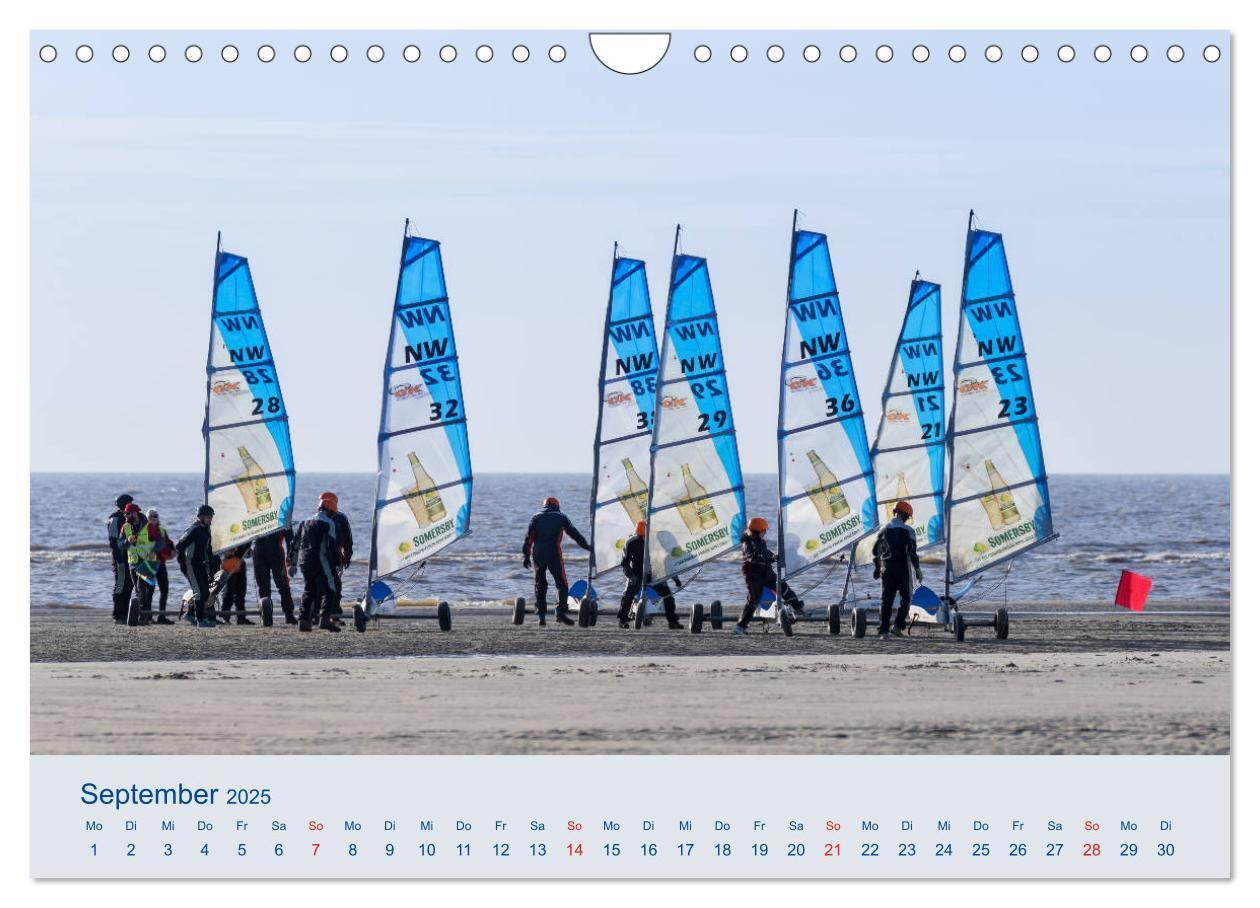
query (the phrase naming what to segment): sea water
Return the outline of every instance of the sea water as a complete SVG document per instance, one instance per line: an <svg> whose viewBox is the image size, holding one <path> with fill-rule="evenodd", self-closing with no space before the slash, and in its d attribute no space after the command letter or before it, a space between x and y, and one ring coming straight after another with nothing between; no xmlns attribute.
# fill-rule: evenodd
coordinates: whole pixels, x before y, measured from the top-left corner
<svg viewBox="0 0 1260 908"><path fill-rule="evenodd" d="M1087 601L1112 599L1122 568L1152 577L1151 601L1203 599L1228 601L1230 585L1229 476L1108 476L1063 475L1049 480L1058 539L986 574L976 588L986 599ZM104 525L118 493L131 493L142 508L156 507L172 537L178 539L204 498L199 474L36 474L31 477L30 603L32 608L111 607L112 579ZM521 549L528 521L547 495L556 495L580 532L589 535L590 478L579 474L489 474L476 477L470 535L431 559L423 576L408 587L407 596L443 598L455 603L502 601L524 595L532 602L532 573L521 566ZM345 577L345 597L358 599L366 583L375 477L367 474L302 474L298 476L295 520L313 514L319 491L335 490L354 530L354 560ZM710 563L679 597L682 603L743 600L738 563L720 559ZM792 582L808 602L838 601L846 571L819 565ZM747 475L748 516L765 515L774 524L775 478L770 475ZM944 570L943 550L938 546L923 555L925 582L939 590ZM586 576L586 554L570 543L566 545L570 582ZM618 596L625 579L616 570L595 582L604 596ZM175 602L187 586L177 570L172 572L172 597ZM869 566L858 571L861 592L873 592ZM256 595L251 577L250 600Z"/></svg>

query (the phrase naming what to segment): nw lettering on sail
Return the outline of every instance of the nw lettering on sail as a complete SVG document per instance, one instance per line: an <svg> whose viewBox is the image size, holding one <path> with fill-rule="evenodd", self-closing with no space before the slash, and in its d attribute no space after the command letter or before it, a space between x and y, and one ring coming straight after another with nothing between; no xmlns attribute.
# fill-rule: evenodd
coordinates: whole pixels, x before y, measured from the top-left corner
<svg viewBox="0 0 1260 908"><path fill-rule="evenodd" d="M418 363L445 357L448 349L448 338L443 338L438 340L428 341L422 341L418 343L405 345L405 364Z"/></svg>
<svg viewBox="0 0 1260 908"><path fill-rule="evenodd" d="M795 302L790 304L793 314L798 322L810 321L826 317L834 317L839 313L838 298L834 296L823 299Z"/></svg>
<svg viewBox="0 0 1260 908"><path fill-rule="evenodd" d="M249 345L242 348L229 348L228 352L232 363L254 362L266 358L266 347Z"/></svg>
<svg viewBox="0 0 1260 908"><path fill-rule="evenodd" d="M678 341L689 341L694 340L698 337L707 337L715 335L715 325L711 319L695 324L678 325L672 329Z"/></svg>
<svg viewBox="0 0 1260 908"><path fill-rule="evenodd" d="M656 366L656 356L654 352L635 354L626 358L617 358L615 364L615 375L624 375L655 370Z"/></svg>
<svg viewBox="0 0 1260 908"><path fill-rule="evenodd" d="M991 356L995 353L999 354L1014 353L1017 348L1017 337L1007 335L990 340L982 340L977 337L977 347L980 354L985 357Z"/></svg>
<svg viewBox="0 0 1260 908"><path fill-rule="evenodd" d="M802 338L800 345L800 355L804 360L822 354L836 353L844 351L843 338L839 333L830 333L809 338Z"/></svg>
<svg viewBox="0 0 1260 908"><path fill-rule="evenodd" d="M623 324L610 327L608 336L617 343L623 343L641 338L654 338L653 328L650 321L640 319L631 324Z"/></svg>
<svg viewBox="0 0 1260 908"><path fill-rule="evenodd" d="M423 327L440 322L444 323L447 321L442 303L399 310L397 314L399 321L407 328Z"/></svg>

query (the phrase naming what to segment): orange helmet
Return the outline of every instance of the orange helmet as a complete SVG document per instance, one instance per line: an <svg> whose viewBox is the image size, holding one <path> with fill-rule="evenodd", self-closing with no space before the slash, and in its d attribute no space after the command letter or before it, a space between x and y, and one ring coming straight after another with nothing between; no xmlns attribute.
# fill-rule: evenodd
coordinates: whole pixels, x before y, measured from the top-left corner
<svg viewBox="0 0 1260 908"><path fill-rule="evenodd" d="M241 571L243 566L243 562L241 558L233 556L228 556L222 559L221 566L222 570L227 574L235 574Z"/></svg>
<svg viewBox="0 0 1260 908"><path fill-rule="evenodd" d="M754 532L760 533L764 533L768 531L768 523L763 517L754 517L749 522L749 529Z"/></svg>
<svg viewBox="0 0 1260 908"><path fill-rule="evenodd" d="M913 508L909 503L903 500L899 500L894 506L893 510L894 514L899 513L908 518L913 516Z"/></svg>
<svg viewBox="0 0 1260 908"><path fill-rule="evenodd" d="M637 522L635 529L635 535L641 538L645 537L647 528L646 521L641 520Z"/></svg>
<svg viewBox="0 0 1260 908"><path fill-rule="evenodd" d="M338 496L332 492L322 492L319 497L319 507L324 508L332 512L337 512L339 503Z"/></svg>
<svg viewBox="0 0 1260 908"><path fill-rule="evenodd" d="M560 505L559 499L554 496L549 496L545 498L543 503L544 507L554 507L558 508Z"/></svg>

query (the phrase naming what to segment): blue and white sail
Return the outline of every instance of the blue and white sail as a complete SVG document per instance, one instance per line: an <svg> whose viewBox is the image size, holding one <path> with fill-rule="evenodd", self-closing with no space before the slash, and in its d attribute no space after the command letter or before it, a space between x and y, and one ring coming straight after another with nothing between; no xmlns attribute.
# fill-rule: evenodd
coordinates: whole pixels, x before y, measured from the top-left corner
<svg viewBox="0 0 1260 908"><path fill-rule="evenodd" d="M369 582L418 565L469 532L473 480L460 372L439 242L413 234L409 220L405 226L397 287L385 364L378 446L377 498L374 513Z"/></svg>
<svg viewBox="0 0 1260 908"><path fill-rule="evenodd" d="M910 521L920 551L944 541L944 506L946 423L940 285L918 279L917 273L911 285L908 303L882 397L883 410L871 455L880 521L892 520L892 507L901 499L911 504L914 514ZM874 541L873 535L857 546L855 561L870 564Z"/></svg>
<svg viewBox="0 0 1260 908"><path fill-rule="evenodd" d="M781 369L778 441L779 551L785 579L847 548L876 529L875 491L867 434L826 235L798 229L793 227Z"/></svg>
<svg viewBox="0 0 1260 908"><path fill-rule="evenodd" d="M211 325L207 363L207 390L203 435L205 442L205 500L216 512L211 531L213 550L218 553L287 527L292 515L295 469L286 408L247 259L216 247Z"/></svg>
<svg viewBox="0 0 1260 908"><path fill-rule="evenodd" d="M1002 235L969 225L954 370L954 399L948 436L951 454L949 494L947 501L947 582L954 582L997 565L1054 537L1048 486L1036 411L1025 350Z"/></svg>
<svg viewBox="0 0 1260 908"><path fill-rule="evenodd" d="M626 540L633 534L637 522L647 519L652 432L657 374L659 366L656 335L644 261L617 256L615 248L606 316L599 382L599 408L596 429L591 509L592 526L589 576L595 577L619 565Z"/></svg>
<svg viewBox="0 0 1260 908"><path fill-rule="evenodd" d="M721 342L707 262L702 258L678 253L676 241L656 391L649 487L648 540L648 565L653 581L663 581L737 547L745 522L745 493Z"/></svg>

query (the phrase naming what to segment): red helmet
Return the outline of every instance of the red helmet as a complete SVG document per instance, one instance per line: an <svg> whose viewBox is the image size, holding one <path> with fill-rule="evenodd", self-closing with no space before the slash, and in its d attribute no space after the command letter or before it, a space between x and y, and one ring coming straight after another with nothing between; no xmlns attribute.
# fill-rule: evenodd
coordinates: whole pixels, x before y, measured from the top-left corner
<svg viewBox="0 0 1260 908"><path fill-rule="evenodd" d="M331 512L337 512L339 503L338 496L332 492L322 492L319 497L319 507L327 510Z"/></svg>
<svg viewBox="0 0 1260 908"><path fill-rule="evenodd" d="M133 502L127 504L124 509L124 515L137 514L141 514L141 508Z"/></svg>
<svg viewBox="0 0 1260 908"><path fill-rule="evenodd" d="M760 533L764 533L768 531L768 523L764 518L758 517L754 517L749 522L749 529L754 532Z"/></svg>
<svg viewBox="0 0 1260 908"><path fill-rule="evenodd" d="M635 529L635 535L641 538L645 537L647 528L646 521L641 520L637 522Z"/></svg>
<svg viewBox="0 0 1260 908"><path fill-rule="evenodd" d="M900 500L893 506L893 514L899 513L908 518L913 516L913 508L909 503L903 500Z"/></svg>
<svg viewBox="0 0 1260 908"><path fill-rule="evenodd" d="M558 498L554 496L547 496L543 503L544 507L553 507L560 508L560 502Z"/></svg>

